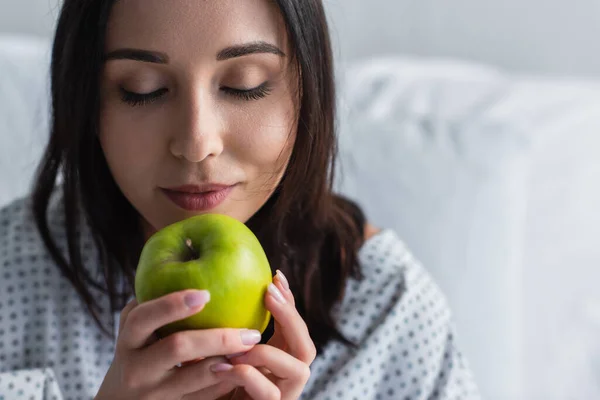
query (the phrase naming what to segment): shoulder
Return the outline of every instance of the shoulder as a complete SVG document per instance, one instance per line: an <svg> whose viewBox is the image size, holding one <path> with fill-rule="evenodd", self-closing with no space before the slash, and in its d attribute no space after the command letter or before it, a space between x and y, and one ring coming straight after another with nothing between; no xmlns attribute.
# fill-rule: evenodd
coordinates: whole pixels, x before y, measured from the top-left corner
<svg viewBox="0 0 600 400"><path fill-rule="evenodd" d="M86 311L85 305L75 288L64 275L46 248L34 220L30 198L20 198L0 209L0 319L3 329L0 335L0 372L26 370L27 379L46 379L47 375L33 373L42 369L55 372L61 384L67 383L74 387L74 382L84 385L86 381L99 384L94 378L68 376L73 365L80 365L103 376L107 372L104 368L114 356L113 342L105 338L95 324L94 317ZM65 253L66 241L64 234L63 202L53 196L47 214L50 233L60 251ZM95 286L90 285L90 294L99 301L98 315L103 325L107 327L114 323L110 300ZM103 361L94 365L84 365L89 355L89 348L95 348L95 359ZM63 346L65 339L68 338L69 346ZM96 264L90 261L90 268ZM61 348L60 352L52 351Z"/></svg>
<svg viewBox="0 0 600 400"><path fill-rule="evenodd" d="M42 273L46 275L54 275L57 270L40 234L33 214L31 197L27 196L14 200L0 209L0 266L3 270L0 282L8 284L8 277ZM67 246L61 202L56 190L51 197L47 214L49 232L53 239L59 251L66 255Z"/></svg>
<svg viewBox="0 0 600 400"><path fill-rule="evenodd" d="M56 270L52 265L52 261L36 226L31 207L31 197L23 197L15 200L0 209L0 291L9 294L34 289L28 286L33 279L41 286L50 277L56 275Z"/></svg>
<svg viewBox="0 0 600 400"><path fill-rule="evenodd" d="M343 299L338 309L340 328L353 340L362 340L370 335L384 321L404 320L406 318L414 319L415 315L424 316L424 321L414 321L418 326L435 316L436 324L447 324L451 318L450 311L446 298L430 274L415 257L402 239L391 229L380 229L376 229L359 250L358 258L363 278L359 280L352 279L348 281Z"/></svg>
<svg viewBox="0 0 600 400"><path fill-rule="evenodd" d="M16 198L10 203L0 209L0 247L3 249L2 254L13 251L19 253L30 253L43 248L41 236L39 234L33 213L31 196ZM61 210L59 193L55 190L51 196L47 214L49 227L51 233L55 238L63 235L64 218Z"/></svg>
<svg viewBox="0 0 600 400"><path fill-rule="evenodd" d="M325 398L329 397L350 398L361 396L372 398L414 398L415 394L420 398L459 399L480 400L478 389L466 359L461 353L455 335L455 330L447 300L428 272L420 264L393 230L383 229L373 234L364 244L358 253L364 279L350 279L347 284L345 295L339 308L335 310L336 325L342 335L358 346L351 348L331 341L310 367L315 371L307 385L307 398Z"/></svg>
<svg viewBox="0 0 600 400"><path fill-rule="evenodd" d="M365 239L358 252L358 260L361 266L361 269L366 276L374 277L379 275L384 271L389 271L395 274L399 277L402 277L407 267L416 266L415 263L418 263L405 243L397 234L394 230L387 228L382 229L366 223L364 230L364 235Z"/></svg>
<svg viewBox="0 0 600 400"><path fill-rule="evenodd" d="M393 230L384 228L371 235L359 250L358 257L362 273L362 279L349 279L342 301L334 310L336 325L342 335L358 346L351 350L336 343L329 343L324 351L314 362L315 374L308 386L309 398L315 393L342 393L339 397L348 398L357 393L371 393L375 397L392 396L396 398L405 398L421 392L424 397L450 398L446 391L461 390L455 393L466 399L478 399L476 388L466 362L455 344L451 311L446 298L432 277ZM461 383L466 387L457 389Z"/></svg>
<svg viewBox="0 0 600 400"><path fill-rule="evenodd" d="M37 236L37 232L31 210L29 197L15 199L10 203L0 209L0 256L4 260L16 253L21 254L29 253L39 245L39 241Z"/></svg>
<svg viewBox="0 0 600 400"><path fill-rule="evenodd" d="M15 223L27 217L30 212L30 197L22 197L17 199L16 199L0 208L0 233L5 233L10 226L14 226Z"/></svg>
<svg viewBox="0 0 600 400"><path fill-rule="evenodd" d="M381 231L381 229L376 227L371 224L367 222L365 225L364 232L364 236L365 240L368 240L373 236Z"/></svg>

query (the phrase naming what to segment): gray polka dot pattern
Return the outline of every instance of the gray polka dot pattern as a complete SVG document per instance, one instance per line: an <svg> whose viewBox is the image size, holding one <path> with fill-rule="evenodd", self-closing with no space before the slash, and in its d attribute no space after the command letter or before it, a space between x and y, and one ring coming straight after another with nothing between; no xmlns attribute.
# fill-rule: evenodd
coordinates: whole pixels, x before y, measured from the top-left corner
<svg viewBox="0 0 600 400"><path fill-rule="evenodd" d="M0 211L0 400L19 399L69 400L90 399L94 397L113 358L114 344L112 340L101 334L71 285L60 273L45 249L34 225L26 200L19 199ZM64 253L66 248L65 233L61 230L62 222L59 210L62 205L54 196L50 209L50 227ZM89 235L83 234L81 246L85 249L84 260L91 268L95 256ZM107 301L101 304L106 313L102 319L111 325L115 322ZM99 268L94 276L99 277Z"/></svg>
<svg viewBox="0 0 600 400"><path fill-rule="evenodd" d="M0 400L19 399L27 399L31 400L44 399L61 399L62 397L57 380L52 369L46 368L34 368L36 369L20 370L0 374Z"/></svg>
<svg viewBox="0 0 600 400"><path fill-rule="evenodd" d="M373 399L430 400L473 400L481 398L467 363L457 346L449 308L446 299L431 277L412 256L403 243L392 230L384 230L368 240L360 251L359 256L365 278L362 282L348 281L346 295L342 303L336 310L338 326L345 336L361 345L356 351L335 342L328 343L322 356L317 358L311 367L311 378L301 398L306 399L333 400Z"/></svg>
<svg viewBox="0 0 600 400"><path fill-rule="evenodd" d="M352 350L334 342L328 344L311 366L312 374L301 398L326 400L381 399L415 400L420 399L469 400L480 399L466 361L458 350L447 304L442 294L426 272L412 257L403 244L391 230L384 230L366 242L359 255L365 277L363 282L349 281L344 301L334 310L340 330L348 337L360 343L359 350ZM112 360L114 352L114 341L101 334L74 290L52 262L34 226L26 201L21 199L0 210L0 399L65 400L93 399ZM89 233L84 230L80 238L86 265L98 280L101 273ZM67 248L59 210L63 204L54 197L50 210L50 226L63 251ZM119 315L110 312L105 296L95 293L102 302L102 320L116 329Z"/></svg>

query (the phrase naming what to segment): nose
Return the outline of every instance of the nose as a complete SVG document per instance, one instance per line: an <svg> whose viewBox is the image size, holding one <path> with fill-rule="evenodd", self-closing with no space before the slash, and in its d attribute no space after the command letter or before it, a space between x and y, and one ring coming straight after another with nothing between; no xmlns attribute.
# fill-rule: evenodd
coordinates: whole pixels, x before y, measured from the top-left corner
<svg viewBox="0 0 600 400"><path fill-rule="evenodd" d="M179 121L174 122L174 129L177 130L171 140L170 146L170 150L173 155L180 159L184 159L190 162L198 163L210 157L215 157L222 153L224 147L222 135L223 133L223 124L216 107L208 92L202 89L197 89L195 92L190 94L187 100L183 101L180 110L178 117Z"/></svg>

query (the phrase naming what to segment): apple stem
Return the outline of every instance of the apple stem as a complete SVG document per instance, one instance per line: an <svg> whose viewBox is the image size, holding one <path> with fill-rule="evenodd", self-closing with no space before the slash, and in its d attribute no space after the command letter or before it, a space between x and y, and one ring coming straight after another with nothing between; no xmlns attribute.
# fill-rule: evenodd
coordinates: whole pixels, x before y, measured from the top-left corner
<svg viewBox="0 0 600 400"><path fill-rule="evenodd" d="M191 253L191 260L199 258L199 255L192 245L192 240L189 238L188 237L185 241L186 246L190 249Z"/></svg>

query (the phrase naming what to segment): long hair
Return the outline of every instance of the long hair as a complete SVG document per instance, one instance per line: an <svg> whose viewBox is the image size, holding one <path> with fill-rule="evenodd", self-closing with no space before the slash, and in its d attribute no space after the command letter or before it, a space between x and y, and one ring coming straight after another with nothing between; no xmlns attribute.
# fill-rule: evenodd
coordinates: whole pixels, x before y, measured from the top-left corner
<svg viewBox="0 0 600 400"><path fill-rule="evenodd" d="M135 270L144 241L138 213L120 191L110 172L98 139L100 100L100 81L107 23L114 0L64 0L55 34L51 64L51 88L52 114L50 138L37 171L32 190L32 205L35 221L45 245L61 273L70 281L101 330L110 336L113 331L100 322L100 305L90 290L90 284L107 294L113 312L122 309L133 290ZM351 344L337 329L331 310L343 297L348 278L362 279L357 254L363 242L364 216L360 208L351 201L333 193L336 151L336 107L332 52L326 17L321 0L276 0L286 26L295 65L298 69L298 85L301 94L297 114L298 132L287 169L278 187L262 208L246 222L261 242L272 266L281 269L288 277L300 313L306 322L318 352L331 339ZM63 179L61 190L67 246L67 255L61 252L49 229L48 210L51 195L56 188L59 173ZM104 278L102 282L94 281L84 267L79 232L84 223L89 228L98 250ZM273 324L272 320L262 340L272 336Z"/></svg>

